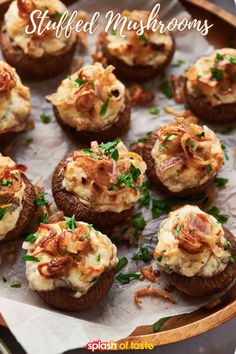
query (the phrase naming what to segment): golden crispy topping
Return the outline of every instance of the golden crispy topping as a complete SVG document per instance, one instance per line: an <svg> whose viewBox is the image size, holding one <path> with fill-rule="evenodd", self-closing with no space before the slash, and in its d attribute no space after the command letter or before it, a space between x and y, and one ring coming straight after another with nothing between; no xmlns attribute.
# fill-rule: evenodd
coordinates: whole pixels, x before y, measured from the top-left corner
<svg viewBox="0 0 236 354"><path fill-rule="evenodd" d="M17 197L15 197L16 193L20 191L22 187L23 183L21 176L18 169L17 170L17 166L10 166L12 167L5 166L7 167L0 168L0 210L13 211L16 206L19 202Z"/></svg>
<svg viewBox="0 0 236 354"><path fill-rule="evenodd" d="M181 75L177 76L178 75L171 75L170 82L172 87L173 95L174 99L176 103L184 103L185 101L185 97L184 92L186 80L185 76Z"/></svg>
<svg viewBox="0 0 236 354"><path fill-rule="evenodd" d="M44 263L40 263L38 266L38 270L40 274L46 278L62 277L66 277L69 273L69 272L74 265L74 261L72 257L68 256L60 256L62 257L57 257L53 258L50 262Z"/></svg>
<svg viewBox="0 0 236 354"><path fill-rule="evenodd" d="M106 146L113 143L102 144L98 145L96 141L91 144L91 149L87 149L75 151L73 155L73 161L75 164L77 169L81 168L86 175L83 179L84 186L92 181L93 181L93 188L99 193L104 193L108 195L114 195L122 191L123 187L130 188L136 188L142 178L142 175L145 169L145 165L140 155L128 151L122 143L121 145L118 139L117 144L110 150L106 150ZM140 165L141 170L137 167L134 165ZM67 169L68 160L64 168ZM120 144L120 149L118 145L118 144Z"/></svg>
<svg viewBox="0 0 236 354"><path fill-rule="evenodd" d="M16 85L16 80L15 75L4 67L1 67L0 70L0 95L4 94L8 94Z"/></svg>
<svg viewBox="0 0 236 354"><path fill-rule="evenodd" d="M117 255L116 248L110 241L107 236L96 230L89 224L75 221L75 216L71 217L65 217L65 221L59 222L52 224L41 224L35 234L29 235L23 245L23 248L27 249L27 254L23 257L26 262L26 274L32 289L37 290L51 290L59 286L67 286L76 291L76 297L79 297L86 293L100 275L107 270L112 269L116 266L117 260ZM58 279L60 279L60 283L57 283Z"/></svg>
<svg viewBox="0 0 236 354"><path fill-rule="evenodd" d="M114 67L110 65L105 68L99 63L95 63L94 65L89 65L84 67L77 72L65 79L58 88L57 92L46 97L58 109L61 119L66 123L74 127L78 130L92 130L92 131L112 125L119 118L119 114L125 109L125 87L116 77L113 73Z"/></svg>
<svg viewBox="0 0 236 354"><path fill-rule="evenodd" d="M212 131L211 131L206 127L202 127L192 123L190 121L180 117L176 117L176 122L162 127L158 130L159 140L158 138L159 146L159 165L156 167L159 174L165 173L169 169L179 165L179 169L183 169L190 165L195 165L210 173L215 170L218 171L223 161L223 154L218 151L215 153L211 151L212 144L217 143L218 145L218 140Z"/></svg>
<svg viewBox="0 0 236 354"><path fill-rule="evenodd" d="M236 83L235 79L236 71L236 50L231 48L225 48L223 49L217 50L207 57L202 57L188 70L187 75L187 89L194 92L202 94L208 97L209 100L214 106L223 102L235 102L236 98L235 94L236 90Z"/></svg>
<svg viewBox="0 0 236 354"><path fill-rule="evenodd" d="M30 16L31 12L35 10L35 5L33 1L31 0L17 0L17 4L19 15L20 16L25 19L26 18L30 18Z"/></svg>
<svg viewBox="0 0 236 354"><path fill-rule="evenodd" d="M226 247L227 243L222 226L213 216L203 212L196 206L190 205L186 205L170 213L168 218L162 222L158 232L158 243L153 254L159 265L168 271L173 272L189 277L196 276L211 277L223 271L227 265L230 254L230 249Z"/></svg>
<svg viewBox="0 0 236 354"><path fill-rule="evenodd" d="M141 86L137 84L132 84L127 91L127 96L132 105L133 106L145 104L149 103L154 99L155 95L153 92L149 91L144 91L144 90Z"/></svg>
<svg viewBox="0 0 236 354"><path fill-rule="evenodd" d="M149 65L154 66L159 65L165 61L174 44L169 33L162 34L158 31L153 32L151 29L145 29L145 31L142 35L138 35L134 29L130 29L127 25L122 32L126 35L124 37L119 34L121 26L118 26L117 30L112 32L106 36L107 46L107 50L113 55L123 60L129 65ZM147 24L150 13L149 11L136 10L132 11L126 10L122 12L122 16L134 21L141 22ZM104 40L101 36L100 41Z"/></svg>
<svg viewBox="0 0 236 354"><path fill-rule="evenodd" d="M205 247L208 247L206 235L209 235L211 232L211 227L209 219L207 215L202 213L196 214L192 213L187 214L181 224L174 225L173 230L173 234L177 235L179 243L179 248L183 249L187 252L194 254L201 253ZM220 233L218 236L220 243Z"/></svg>
<svg viewBox="0 0 236 354"><path fill-rule="evenodd" d="M147 265L149 266L146 266L140 269L140 273L141 273L143 277L151 281L151 282L155 282L156 280L156 274L151 265Z"/></svg>
<svg viewBox="0 0 236 354"><path fill-rule="evenodd" d="M142 301L138 298L145 296L150 296L161 297L168 301L172 303L176 303L176 300L174 296L167 292L163 290L151 288L142 288L144 289L137 290L134 295L135 302L137 305L141 305L142 303Z"/></svg>
<svg viewBox="0 0 236 354"><path fill-rule="evenodd" d="M67 38L65 34L65 30L63 28L60 37L56 38L56 26L59 22L62 15L66 10L66 6L61 1L57 0L52 1L48 0L41 1L37 0L18 0L16 1L12 1L5 15L5 22L4 27L12 41L23 50L25 54L38 58L46 54L57 55L67 52L73 45L76 42L77 38L75 31L72 31L71 35ZM34 16L34 21L31 21L31 15L34 10L38 10L44 13L47 11L47 15L42 22L42 18L38 16ZM26 33L26 28L31 32Z"/></svg>

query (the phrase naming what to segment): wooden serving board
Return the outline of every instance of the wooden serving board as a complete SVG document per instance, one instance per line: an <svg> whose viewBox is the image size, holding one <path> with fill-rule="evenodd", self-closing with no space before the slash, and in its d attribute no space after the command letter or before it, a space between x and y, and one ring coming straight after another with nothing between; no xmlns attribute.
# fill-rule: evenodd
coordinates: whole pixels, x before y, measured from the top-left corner
<svg viewBox="0 0 236 354"><path fill-rule="evenodd" d="M209 305L191 313L171 317L161 326L161 330L157 333L153 333L152 326L147 326L139 327L128 337L117 342L119 343L123 342L132 343L152 343L157 346L173 343L187 339L205 332L235 317L236 315L236 284L231 290L220 299L219 303L214 306ZM215 26L211 28L207 38L208 41L217 48L226 47L230 46L236 48L236 17L213 4L205 0L180 0L181 2L192 15L195 18L202 20L208 19L209 23ZM11 1L7 0L0 0L0 20ZM7 326L3 318L0 315L0 325Z"/></svg>

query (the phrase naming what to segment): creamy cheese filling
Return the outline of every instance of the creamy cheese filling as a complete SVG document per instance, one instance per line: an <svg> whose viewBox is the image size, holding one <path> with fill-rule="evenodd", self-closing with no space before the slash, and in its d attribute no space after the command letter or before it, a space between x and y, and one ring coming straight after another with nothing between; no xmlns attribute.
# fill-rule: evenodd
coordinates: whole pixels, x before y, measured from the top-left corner
<svg viewBox="0 0 236 354"><path fill-rule="evenodd" d="M113 124L118 120L120 113L125 109L125 87L116 77L113 73L114 67L110 66L105 68L99 63L95 63L94 65L90 65L83 68L76 73L62 81L56 93L46 97L57 109L62 120L67 124L75 128L79 131L96 131L100 129L104 129Z"/></svg>
<svg viewBox="0 0 236 354"><path fill-rule="evenodd" d="M145 30L145 33L141 36L137 36L136 31L126 29L124 38L120 35L118 26L118 29L109 33L106 37L107 45L107 49L110 53L112 55L123 61L127 64L131 66L139 65L143 66L147 65L156 67L164 63L172 49L173 45L173 40L169 33L161 33L158 31L154 32L150 30ZM136 10L131 12L127 11L122 12L122 16L126 16L130 20L143 21L146 25L150 13L147 11L140 11Z"/></svg>
<svg viewBox="0 0 236 354"><path fill-rule="evenodd" d="M24 130L26 126L27 121L30 111L30 93L29 88L23 85L21 81L14 68L13 68L6 63L0 60L0 134L10 131L15 132L20 132Z"/></svg>
<svg viewBox="0 0 236 354"><path fill-rule="evenodd" d="M235 103L236 101L236 49L228 48L225 48L214 51L210 56L200 58L187 72L187 89L190 94L198 96L202 94L207 97L210 103L214 106L222 104Z"/></svg>
<svg viewBox="0 0 236 354"><path fill-rule="evenodd" d="M65 287L75 291L73 296L78 298L85 294L94 284L99 277L106 271L115 267L117 262L117 251L115 247L107 236L96 230L89 224L82 222L76 222L72 219L72 224L65 222L61 222L47 225L41 224L35 235L36 241L32 243L24 242L23 248L27 250L27 255L36 257L38 261L26 261L26 276L29 282L30 289L38 291L49 291L61 287Z"/></svg>
<svg viewBox="0 0 236 354"><path fill-rule="evenodd" d="M90 209L97 212L104 212L108 211L117 213L130 208L137 203L141 196L141 187L143 183L146 166L141 157L137 154L129 152L123 143L118 143L116 151L119 156L116 161L111 155L105 155L103 149L100 149L97 143L93 141L91 150L76 151L71 157L67 159L64 172L63 188L79 197L80 202Z"/></svg>
<svg viewBox="0 0 236 354"><path fill-rule="evenodd" d="M154 256L158 261L159 265L169 272L174 272L189 277L196 276L211 277L223 271L227 266L229 257L231 256L229 244L224 236L224 231L221 224L212 216L203 212L196 206L187 205L170 213L168 218L163 221L158 231L158 243L154 252Z"/></svg>
<svg viewBox="0 0 236 354"><path fill-rule="evenodd" d="M43 11L48 10L52 21L57 21L60 17L67 9L65 5L61 1L57 0L52 1L50 0L30 0L26 2L22 0L18 1L13 1L5 15L5 28L9 36L17 46L18 46L28 55L35 58L40 58L46 55L60 55L70 50L76 40L76 33L73 31L70 37L66 38L64 30L58 39L56 36L56 32L52 30L45 31L42 35L32 34L27 34L25 30L26 26L30 24L30 13L36 9ZM44 24L45 26L48 20L45 20Z"/></svg>
<svg viewBox="0 0 236 354"><path fill-rule="evenodd" d="M23 203L24 195L25 185L21 177L20 171L17 168L13 160L8 157L4 157L0 152L0 240L3 240L6 236L8 232L14 229L16 225L23 207Z"/></svg>
<svg viewBox="0 0 236 354"><path fill-rule="evenodd" d="M157 176L164 185L172 192L179 192L186 189L197 187L205 183L216 175L221 168L223 160L223 152L220 141L213 132L205 126L202 127L196 124L190 123L183 118L176 118L176 122L162 127L158 131L158 138L151 152L152 157L155 162L155 171Z"/></svg>

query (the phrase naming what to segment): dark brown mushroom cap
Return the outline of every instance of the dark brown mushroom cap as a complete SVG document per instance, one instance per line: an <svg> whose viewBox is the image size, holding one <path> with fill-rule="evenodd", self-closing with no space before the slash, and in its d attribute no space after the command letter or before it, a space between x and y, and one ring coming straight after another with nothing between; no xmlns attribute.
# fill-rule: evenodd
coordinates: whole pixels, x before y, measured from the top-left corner
<svg viewBox="0 0 236 354"><path fill-rule="evenodd" d="M99 303L106 295L110 289L114 281L114 277L115 273L113 268L112 270L105 271L88 291L88 292L79 298L72 297L76 292L70 289L61 287L51 291L39 291L37 292L44 302L45 302L51 307L55 308L59 310L81 312L93 307Z"/></svg>
<svg viewBox="0 0 236 354"><path fill-rule="evenodd" d="M3 56L8 63L15 68L18 73L27 78L35 80L40 79L45 79L53 77L65 71L69 71L70 66L76 49L77 44L76 43L66 52L62 54L56 55L45 55L40 58L35 58L28 55L24 53L24 51L11 40L3 24L1 29L0 38Z"/></svg>
<svg viewBox="0 0 236 354"><path fill-rule="evenodd" d="M195 115L204 120L211 122L220 123L224 124L229 122L236 121L236 103L227 103L214 106L208 100L207 96L201 95L194 95L188 92L186 84L185 87L185 99L191 110Z"/></svg>
<svg viewBox="0 0 236 354"><path fill-rule="evenodd" d="M35 212L35 197L36 199L35 191L33 186L26 176L22 173L21 172L21 176L25 184L24 197L23 202L23 206L21 211L17 222L15 227L7 233L4 239L0 241L0 243L1 243L15 239L20 237L30 223Z"/></svg>
<svg viewBox="0 0 236 354"><path fill-rule="evenodd" d="M131 66L127 64L122 60L110 54L110 53L107 47L108 42L106 40L103 46L103 53L107 60L109 65L110 64L116 68L114 72L117 76L125 81L144 81L152 79L157 76L163 73L165 69L170 63L173 57L175 50L175 43L174 38L172 34L170 34L172 38L173 44L171 49L165 61L160 65L155 67L148 65L143 66L139 65L135 65Z"/></svg>
<svg viewBox="0 0 236 354"><path fill-rule="evenodd" d="M118 113L118 120L108 127L104 129L100 129L96 131L78 131L73 127L65 123L61 117L58 110L56 106L53 106L55 116L58 122L61 126L70 136L78 141L79 137L82 141L89 142L95 140L99 142L105 142L113 140L117 137L122 135L128 130L130 123L131 104L126 97L125 103L125 107L123 111Z"/></svg>
<svg viewBox="0 0 236 354"><path fill-rule="evenodd" d="M147 174L154 186L155 185L161 191L170 196L181 197L186 197L194 195L198 193L200 193L208 189L209 186L213 183L215 176L214 176L204 183L198 186L191 188L185 189L180 192L173 192L171 191L161 182L156 173L155 162L151 154L151 152L157 140L159 139L158 134L158 130L156 130L151 134L150 134L144 146L143 154L143 158L147 166Z"/></svg>
<svg viewBox="0 0 236 354"><path fill-rule="evenodd" d="M229 241L232 247L230 248L231 254L235 261L235 263L228 264L224 271L212 277L208 277L206 278L198 276L189 277L183 276L173 272L173 273L168 274L166 272L166 276L170 284L174 286L178 290L186 294L191 296L198 297L204 296L216 293L221 291L228 287L232 283L236 276L236 239L233 235L228 229L224 227L225 238Z"/></svg>
<svg viewBox="0 0 236 354"><path fill-rule="evenodd" d="M107 229L112 226L121 222L130 215L132 214L133 208L128 209L123 211L119 213L111 212L96 212L92 209L87 208L83 203L81 203L78 196L74 194L69 192L62 186L62 182L64 178L64 169L66 162L67 158L71 156L72 154L65 157L59 164L56 168L53 175L52 182L52 193L58 208L63 211L65 215L71 217L75 214L76 220L82 221L93 224L97 228L102 230Z"/></svg>

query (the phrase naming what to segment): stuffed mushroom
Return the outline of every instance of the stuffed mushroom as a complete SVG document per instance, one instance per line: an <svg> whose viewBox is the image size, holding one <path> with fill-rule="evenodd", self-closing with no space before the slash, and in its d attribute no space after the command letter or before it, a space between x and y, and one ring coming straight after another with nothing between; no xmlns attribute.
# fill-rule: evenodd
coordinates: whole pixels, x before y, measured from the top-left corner
<svg viewBox="0 0 236 354"><path fill-rule="evenodd" d="M110 66L104 68L99 62L85 67L63 80L56 93L46 97L53 105L55 115L59 123L77 137L87 140L109 141L122 134L128 129L130 120L130 105L126 97L125 87L116 77L113 73L114 67Z"/></svg>
<svg viewBox="0 0 236 354"><path fill-rule="evenodd" d="M67 38L64 31L58 37L55 29L44 30L49 21L55 22L59 21L60 17L67 9L63 3L58 0L51 1L47 0L40 1L38 0L14 0L5 15L1 31L1 43L3 55L8 63L14 67L22 75L31 79L41 79L53 77L69 69L76 47L77 38L75 31ZM38 10L45 11L45 9L50 13L43 23L43 33L39 35L35 33L30 34L26 33L26 26L32 27L30 16L34 10Z"/></svg>
<svg viewBox="0 0 236 354"><path fill-rule="evenodd" d="M160 267L165 273L170 284L180 291L188 295L195 296L204 296L216 293L225 289L233 282L236 276L236 239L229 230L225 228L212 216L202 211L196 206L187 205L170 213L169 217L161 223L158 233L158 243L154 252L154 257Z"/></svg>
<svg viewBox="0 0 236 354"><path fill-rule="evenodd" d="M164 69L168 66L172 59L175 47L173 37L170 32L160 33L158 30L154 32L150 29L146 29L142 35L137 35L136 31L132 29L128 29L126 25L123 31L124 32L121 36L122 25L120 24L116 30L113 30L104 36L102 44L104 55L110 65L111 63L116 69L117 75L127 80L141 81L150 79L164 72ZM147 24L150 13L149 11L139 10L130 11L126 10L122 12L122 16L126 17L130 20L142 22L143 24Z"/></svg>
<svg viewBox="0 0 236 354"><path fill-rule="evenodd" d="M35 194L33 186L23 172L26 169L20 165L16 165L13 160L0 154L0 243L20 237L27 227L33 217L35 210Z"/></svg>
<svg viewBox="0 0 236 354"><path fill-rule="evenodd" d="M213 182L216 175L222 167L223 159L224 155L220 141L213 132L208 127L195 124L184 118L178 117L174 123L163 126L149 135L144 147L144 159L147 165L147 172L152 182L166 193L178 197L187 197L205 191Z"/></svg>
<svg viewBox="0 0 236 354"><path fill-rule="evenodd" d="M128 151L124 144L118 138L114 141L99 145L95 141L91 143L91 148L79 150L74 152L64 159L56 168L53 176L52 185L53 196L59 209L69 216L75 215L78 220L82 220L93 224L100 229L106 229L122 221L133 212L133 206L137 203L141 196L142 192L141 187L143 183L146 166L141 157L137 154Z"/></svg>
<svg viewBox="0 0 236 354"><path fill-rule="evenodd" d="M210 56L202 57L188 70L187 74L185 90L186 101L194 113L201 118L210 122L225 123L236 120L236 49L229 48L225 48L214 51Z"/></svg>
<svg viewBox="0 0 236 354"><path fill-rule="evenodd" d="M107 236L96 230L89 224L82 222L76 222L74 217L70 218L66 217L66 221L50 224L41 224L35 234L29 236L23 244L23 248L27 250L27 254L23 258L26 262L26 275L30 288L38 293L38 294L48 305L57 309L71 311L84 311L94 306L105 297L112 285L115 273L114 269L117 263L117 250Z"/></svg>
<svg viewBox="0 0 236 354"><path fill-rule="evenodd" d="M21 81L14 68L13 68L6 63L0 60L0 146L2 146L9 142L11 139L19 133L25 131L28 122L28 118L30 113L30 92L29 88L23 85Z"/></svg>

